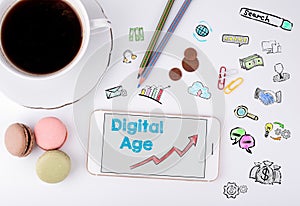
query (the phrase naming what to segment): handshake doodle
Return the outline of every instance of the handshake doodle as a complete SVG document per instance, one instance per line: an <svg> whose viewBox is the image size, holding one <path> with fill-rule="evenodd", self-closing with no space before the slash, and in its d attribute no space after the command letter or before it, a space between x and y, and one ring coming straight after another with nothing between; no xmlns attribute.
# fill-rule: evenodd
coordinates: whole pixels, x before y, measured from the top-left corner
<svg viewBox="0 0 300 206"><path fill-rule="evenodd" d="M259 99L264 105L270 105L276 103L281 103L282 99L282 92L280 91L276 92L276 93L272 91L268 90L262 90L259 88L257 88L255 92L255 99Z"/></svg>

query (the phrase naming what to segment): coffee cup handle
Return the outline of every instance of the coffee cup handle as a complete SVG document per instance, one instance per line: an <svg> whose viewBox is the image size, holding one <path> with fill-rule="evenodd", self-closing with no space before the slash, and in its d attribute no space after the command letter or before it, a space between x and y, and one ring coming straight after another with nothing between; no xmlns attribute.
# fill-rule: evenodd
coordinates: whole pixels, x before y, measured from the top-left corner
<svg viewBox="0 0 300 206"><path fill-rule="evenodd" d="M90 26L92 35L93 34L100 32L102 31L99 29L104 28L111 28L111 23L108 19L104 18L100 19L94 19L90 20Z"/></svg>

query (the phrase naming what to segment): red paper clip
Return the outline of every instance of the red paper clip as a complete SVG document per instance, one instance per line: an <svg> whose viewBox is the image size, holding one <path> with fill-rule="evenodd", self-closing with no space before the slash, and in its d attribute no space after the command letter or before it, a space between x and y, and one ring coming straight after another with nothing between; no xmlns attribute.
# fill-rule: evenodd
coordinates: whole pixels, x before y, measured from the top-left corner
<svg viewBox="0 0 300 206"><path fill-rule="evenodd" d="M226 67L222 66L219 71L219 74L218 87L219 90L223 90L225 87L226 78L226 74L227 70Z"/></svg>

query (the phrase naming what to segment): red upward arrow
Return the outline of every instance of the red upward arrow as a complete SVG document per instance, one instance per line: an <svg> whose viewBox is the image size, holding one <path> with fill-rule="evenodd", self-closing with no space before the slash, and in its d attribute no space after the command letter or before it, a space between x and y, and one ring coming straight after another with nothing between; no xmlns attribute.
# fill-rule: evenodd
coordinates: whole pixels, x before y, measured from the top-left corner
<svg viewBox="0 0 300 206"><path fill-rule="evenodd" d="M131 166L129 167L132 169L134 169L141 166L146 164L152 161L157 165L159 164L168 158L171 154L175 152L181 157L185 155L186 153L193 145L196 146L198 138L198 135L194 135L194 136L189 137L190 141L186 147L185 147L183 151L175 147L172 147L165 155L160 158L154 155L141 162L138 163Z"/></svg>

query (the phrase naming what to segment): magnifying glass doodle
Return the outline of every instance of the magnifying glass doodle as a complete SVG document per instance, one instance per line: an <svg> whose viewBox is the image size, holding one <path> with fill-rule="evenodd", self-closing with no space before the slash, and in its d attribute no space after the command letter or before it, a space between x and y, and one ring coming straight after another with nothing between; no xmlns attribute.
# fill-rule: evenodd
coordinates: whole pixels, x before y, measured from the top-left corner
<svg viewBox="0 0 300 206"><path fill-rule="evenodd" d="M258 116L254 115L255 114L248 113L248 108L246 106L240 105L242 106L238 106L234 111L235 115L239 118L243 118L248 117L256 121L259 119Z"/></svg>

